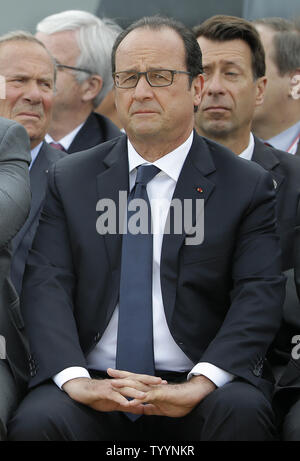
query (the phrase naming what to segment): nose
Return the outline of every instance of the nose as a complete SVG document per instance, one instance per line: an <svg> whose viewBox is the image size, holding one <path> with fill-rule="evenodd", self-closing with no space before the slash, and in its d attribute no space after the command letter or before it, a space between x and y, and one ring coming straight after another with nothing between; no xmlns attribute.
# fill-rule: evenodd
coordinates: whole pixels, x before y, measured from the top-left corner
<svg viewBox="0 0 300 461"><path fill-rule="evenodd" d="M31 82L27 82L26 88L24 94L24 99L33 104L37 104L41 102L42 100L42 92L37 82L35 81L29 81Z"/></svg>
<svg viewBox="0 0 300 461"><path fill-rule="evenodd" d="M205 85L207 89L208 94L211 96L217 95L221 95L225 93L225 88L220 74L216 72L209 76L209 78L205 81Z"/></svg>
<svg viewBox="0 0 300 461"><path fill-rule="evenodd" d="M134 96L133 96L135 100L139 100L152 99L153 97L153 89L147 81L145 75L141 75L136 87L135 86L134 92Z"/></svg>

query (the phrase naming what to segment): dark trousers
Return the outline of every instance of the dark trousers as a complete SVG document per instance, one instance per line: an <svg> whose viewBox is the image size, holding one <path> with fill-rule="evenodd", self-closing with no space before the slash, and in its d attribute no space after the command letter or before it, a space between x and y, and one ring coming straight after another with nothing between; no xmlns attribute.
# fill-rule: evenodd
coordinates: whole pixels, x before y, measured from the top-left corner
<svg viewBox="0 0 300 461"><path fill-rule="evenodd" d="M260 390L247 383L236 380L214 391L208 396L189 414L182 418L172 418L157 416L141 416L136 422L131 422L124 414L117 412L98 412L86 406L73 401L70 397L51 382L41 385L28 393L10 422L8 429L8 439L12 441L150 441L269 441L277 439L273 412L269 401Z"/></svg>

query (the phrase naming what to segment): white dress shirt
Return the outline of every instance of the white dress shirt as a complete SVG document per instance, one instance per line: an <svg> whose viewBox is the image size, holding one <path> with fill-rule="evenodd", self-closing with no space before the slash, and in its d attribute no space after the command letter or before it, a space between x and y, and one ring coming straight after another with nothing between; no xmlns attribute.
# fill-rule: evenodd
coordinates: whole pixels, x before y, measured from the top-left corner
<svg viewBox="0 0 300 461"><path fill-rule="evenodd" d="M255 144L254 137L252 133L250 133L250 136L249 143L246 149L240 154L239 155L240 158L243 158L247 160L252 160L253 152L254 152Z"/></svg>
<svg viewBox="0 0 300 461"><path fill-rule="evenodd" d="M45 139L46 142L50 144L51 143L58 143L62 145L66 152L68 150L74 139L77 134L80 130L84 124L83 122L81 125L80 125L71 132L64 137L57 141L56 141L48 134L46 134Z"/></svg>
<svg viewBox="0 0 300 461"><path fill-rule="evenodd" d="M153 223L153 287L152 291L153 311L153 334L155 367L157 371L161 370L185 372L190 371L189 378L193 375L205 375L219 387L234 379L232 375L211 364L205 363L200 363L195 366L174 341L167 324L163 303L160 280L160 263L162 243L165 225L170 205L178 178L193 141L193 132L187 141L176 149L153 163L162 171L147 184L147 191L151 207ZM119 306L117 305L109 324L101 339L88 356L87 361L88 369L100 370L104 371L108 368L116 368L116 354ZM135 150L128 139L129 179L130 190L134 187L137 167L147 163ZM74 378L91 376L85 368L71 367L56 375L53 379L60 388L67 381Z"/></svg>
<svg viewBox="0 0 300 461"><path fill-rule="evenodd" d="M36 159L43 144L43 140L40 144L33 149L31 151L31 162L29 168L30 169L31 169L33 164Z"/></svg>

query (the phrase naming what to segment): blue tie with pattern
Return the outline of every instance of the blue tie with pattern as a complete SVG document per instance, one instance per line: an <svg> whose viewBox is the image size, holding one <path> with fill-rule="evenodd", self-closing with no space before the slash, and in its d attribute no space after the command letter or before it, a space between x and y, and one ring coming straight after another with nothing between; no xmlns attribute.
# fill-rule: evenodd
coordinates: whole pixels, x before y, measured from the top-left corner
<svg viewBox="0 0 300 461"><path fill-rule="evenodd" d="M144 232L135 234L127 230L123 235L122 248L121 274L120 287L118 332L116 365L117 369L142 374L154 375L153 328L152 305L152 277L153 255L153 239L151 231L151 210L146 188L148 182L156 176L161 170L153 165L142 165L138 168L135 186L128 197L128 207L133 199L142 199L147 206L139 209L140 212L147 209L147 213L140 213L140 229ZM140 416L126 413L131 420L135 420ZM134 214L128 210L127 225ZM144 224L141 221L145 219Z"/></svg>

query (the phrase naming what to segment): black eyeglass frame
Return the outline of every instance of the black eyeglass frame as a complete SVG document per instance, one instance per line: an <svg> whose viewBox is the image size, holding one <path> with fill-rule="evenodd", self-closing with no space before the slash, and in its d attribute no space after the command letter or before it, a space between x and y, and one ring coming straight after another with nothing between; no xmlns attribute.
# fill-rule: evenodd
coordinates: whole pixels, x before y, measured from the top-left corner
<svg viewBox="0 0 300 461"><path fill-rule="evenodd" d="M122 89L132 89L136 87L142 75L144 75L148 84L152 87L157 87L157 88L170 86L173 84L174 80L174 75L177 74L185 74L190 76L192 75L190 72L177 70L165 69L154 69L149 71L141 72L135 72L125 71L115 72L112 74L114 82L116 87ZM167 71L171 73L172 77L171 82L166 84L160 85L155 85L151 84L149 80L148 73L155 72L161 72L163 71ZM122 74L123 73L131 73L138 76L137 80L133 86L126 87L117 85L116 78L115 78L118 74Z"/></svg>
<svg viewBox="0 0 300 461"><path fill-rule="evenodd" d="M58 63L56 63L56 68L59 69L63 69L63 68L72 70L77 71L85 72L86 73L91 75L94 73L89 70L81 68L65 65Z"/></svg>

